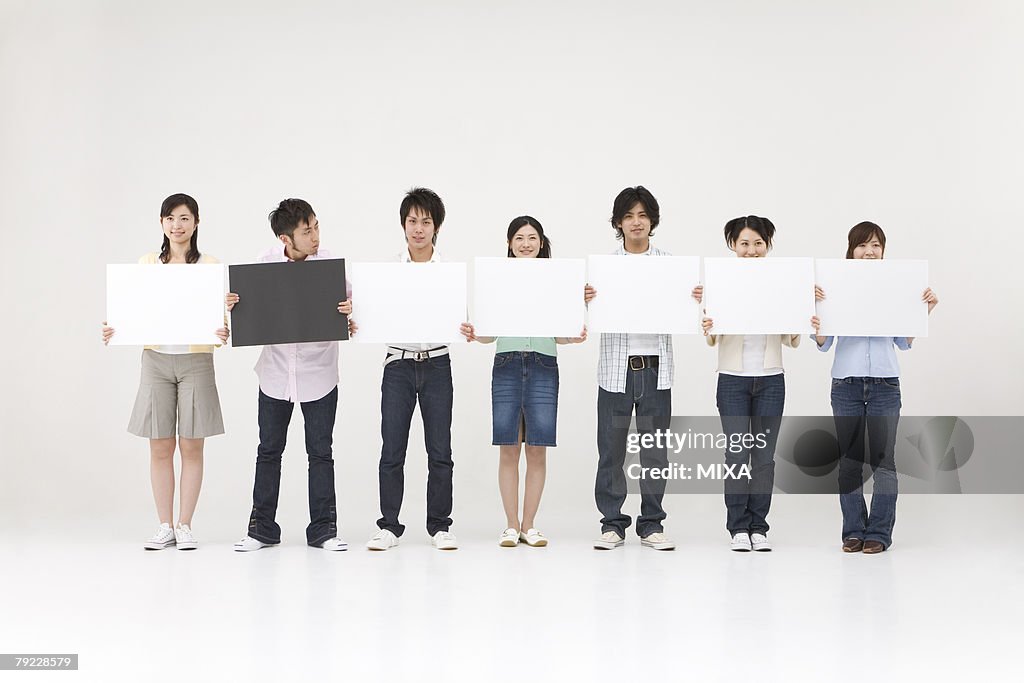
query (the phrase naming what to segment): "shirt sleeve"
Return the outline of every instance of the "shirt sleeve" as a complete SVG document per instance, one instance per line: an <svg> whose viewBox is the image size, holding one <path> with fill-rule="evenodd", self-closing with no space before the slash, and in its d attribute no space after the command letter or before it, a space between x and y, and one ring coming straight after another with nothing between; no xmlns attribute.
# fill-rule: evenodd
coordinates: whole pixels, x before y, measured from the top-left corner
<svg viewBox="0 0 1024 683"><path fill-rule="evenodd" d="M820 351L825 352L829 350L833 344L835 338L831 336L826 337L824 343L819 347L817 346L816 335L809 335L812 341L814 341L816 346Z"/></svg>
<svg viewBox="0 0 1024 683"><path fill-rule="evenodd" d="M911 347L907 337L893 337L893 341L896 347L901 350L909 350Z"/></svg>

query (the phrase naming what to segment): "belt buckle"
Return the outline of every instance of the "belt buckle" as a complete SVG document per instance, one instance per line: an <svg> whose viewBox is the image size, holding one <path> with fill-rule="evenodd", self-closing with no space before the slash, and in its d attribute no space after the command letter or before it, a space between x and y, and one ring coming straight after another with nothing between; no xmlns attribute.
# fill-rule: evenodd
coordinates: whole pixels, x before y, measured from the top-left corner
<svg viewBox="0 0 1024 683"><path fill-rule="evenodd" d="M418 351L414 353L414 360L417 362L421 362L429 359L429 352L425 351Z"/></svg>
<svg viewBox="0 0 1024 683"><path fill-rule="evenodd" d="M640 370L645 369L646 365L646 358L642 356L633 356L629 358L629 365L630 369L636 371ZM639 361L639 366L634 365L634 361Z"/></svg>

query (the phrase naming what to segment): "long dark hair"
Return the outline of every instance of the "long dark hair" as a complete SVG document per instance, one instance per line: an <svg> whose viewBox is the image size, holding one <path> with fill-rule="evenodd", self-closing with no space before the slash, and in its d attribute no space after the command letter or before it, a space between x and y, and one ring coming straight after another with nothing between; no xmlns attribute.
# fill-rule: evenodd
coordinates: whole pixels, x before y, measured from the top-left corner
<svg viewBox="0 0 1024 683"><path fill-rule="evenodd" d="M536 230L541 241L541 246L537 258L551 258L551 253L550 240L545 237L543 229L539 221L529 216L519 216L511 221L507 233L508 250L507 257L516 258L511 247L511 241L516 233L523 227L528 225L532 227Z"/></svg>
<svg viewBox="0 0 1024 683"><path fill-rule="evenodd" d="M874 223L869 221L864 221L854 226L848 233L848 249L846 255L846 259L852 259L854 250L857 246L870 240L872 236L876 236L882 248L883 258L886 241L886 237L881 227Z"/></svg>
<svg viewBox="0 0 1024 683"><path fill-rule="evenodd" d="M201 256L198 246L199 207L197 201L187 194L179 193L167 197L161 205L160 214L161 219L171 215L175 208L185 205L191 213L195 221L195 228L190 240L190 248L186 255L186 263L192 264L197 262ZM170 258L170 243L168 237L164 235L159 258L161 262L166 264Z"/></svg>

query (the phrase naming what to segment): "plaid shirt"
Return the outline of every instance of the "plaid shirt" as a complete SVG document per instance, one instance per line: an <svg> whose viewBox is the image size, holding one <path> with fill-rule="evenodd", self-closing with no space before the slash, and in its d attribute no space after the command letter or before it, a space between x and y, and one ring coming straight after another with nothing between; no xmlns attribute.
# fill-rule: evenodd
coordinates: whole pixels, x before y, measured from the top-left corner
<svg viewBox="0 0 1024 683"><path fill-rule="evenodd" d="M604 390L615 393L625 393L629 344L629 335L624 333L602 333L600 337L600 355L597 370L599 386ZM674 369L671 335L658 335L659 351L658 390L671 389ZM651 245L645 256L669 256L669 252L661 250ZM613 254L618 255L627 255L624 246L620 245Z"/></svg>

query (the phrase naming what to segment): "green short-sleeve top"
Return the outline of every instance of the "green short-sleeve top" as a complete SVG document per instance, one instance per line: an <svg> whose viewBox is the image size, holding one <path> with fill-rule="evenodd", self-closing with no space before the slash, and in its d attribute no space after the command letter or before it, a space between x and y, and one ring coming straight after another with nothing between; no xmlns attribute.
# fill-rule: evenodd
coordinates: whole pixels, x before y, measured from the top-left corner
<svg viewBox="0 0 1024 683"><path fill-rule="evenodd" d="M496 353L513 352L535 352L550 356L557 356L557 350L555 338L545 337L498 337L496 340Z"/></svg>

